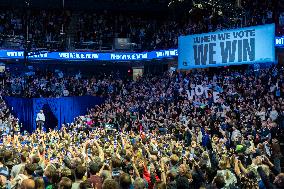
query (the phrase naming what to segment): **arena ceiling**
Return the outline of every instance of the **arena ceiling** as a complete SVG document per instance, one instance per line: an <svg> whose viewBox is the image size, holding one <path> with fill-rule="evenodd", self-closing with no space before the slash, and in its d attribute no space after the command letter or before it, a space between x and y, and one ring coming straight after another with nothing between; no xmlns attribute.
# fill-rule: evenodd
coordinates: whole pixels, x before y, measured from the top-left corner
<svg viewBox="0 0 284 189"><path fill-rule="evenodd" d="M3 7L25 7L28 3L30 7L37 8L62 8L63 6L67 9L79 9L83 10L88 9L109 9L113 8L120 9L140 9L147 8L159 10L162 9L166 9L168 8L168 4L171 0L83 0L85 1L79 0L26 0L0 0L0 6Z"/></svg>

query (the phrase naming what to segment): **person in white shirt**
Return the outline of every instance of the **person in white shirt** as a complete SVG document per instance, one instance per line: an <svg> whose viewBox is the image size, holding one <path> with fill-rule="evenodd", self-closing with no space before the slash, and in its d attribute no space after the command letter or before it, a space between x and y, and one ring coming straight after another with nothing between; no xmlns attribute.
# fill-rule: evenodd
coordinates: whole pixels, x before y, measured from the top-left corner
<svg viewBox="0 0 284 189"><path fill-rule="evenodd" d="M43 110L39 110L41 111L37 114L36 121L37 125L40 130L42 130L42 128L44 124L45 120L45 116L43 112Z"/></svg>
<svg viewBox="0 0 284 189"><path fill-rule="evenodd" d="M231 140L235 142L236 142L241 135L241 132L235 127L232 128L233 130L231 137Z"/></svg>
<svg viewBox="0 0 284 189"><path fill-rule="evenodd" d="M21 158L19 159L21 159L21 163L13 166L11 172L11 179L15 178L20 172L22 168L26 165L27 157L27 155L25 154L21 154Z"/></svg>
<svg viewBox="0 0 284 189"><path fill-rule="evenodd" d="M217 175L222 175L224 177L225 181L225 187L223 188L230 188L236 184L237 183L237 179L235 175L231 170L227 168L227 162L225 160L221 160L219 163L219 168L221 169L217 171Z"/></svg>
<svg viewBox="0 0 284 189"><path fill-rule="evenodd" d="M69 91L65 88L63 91L63 96L66 96L64 97L69 96Z"/></svg>
<svg viewBox="0 0 284 189"><path fill-rule="evenodd" d="M260 117L259 118L262 120L260 121L265 121L266 117L266 114L265 109L266 108L262 107L261 111L256 112L256 115Z"/></svg>
<svg viewBox="0 0 284 189"><path fill-rule="evenodd" d="M278 118L278 113L274 106L273 106L269 116L273 122L274 121Z"/></svg>
<svg viewBox="0 0 284 189"><path fill-rule="evenodd" d="M203 135L201 130L198 126L196 129L197 141L197 143L200 143L198 144L202 143L202 139Z"/></svg>

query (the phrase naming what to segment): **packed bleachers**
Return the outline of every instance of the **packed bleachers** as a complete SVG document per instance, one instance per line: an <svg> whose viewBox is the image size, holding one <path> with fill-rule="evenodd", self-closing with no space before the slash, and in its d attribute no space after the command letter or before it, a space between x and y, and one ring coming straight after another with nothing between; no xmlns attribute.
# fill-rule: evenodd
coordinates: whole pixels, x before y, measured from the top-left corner
<svg viewBox="0 0 284 189"><path fill-rule="evenodd" d="M25 44L24 38L25 40L27 37L27 24L28 22L28 39L31 40L31 48L41 48L54 47L58 48L59 42L62 40L62 34L60 34L62 30L62 25L67 28L69 23L70 11L48 10L31 10L27 12L23 10L19 9L13 10L0 10L0 22L1 44L2 48L8 48L23 49ZM53 43L58 44L53 46L52 47Z"/></svg>
<svg viewBox="0 0 284 189"><path fill-rule="evenodd" d="M106 78L102 80L94 78L90 78L82 79L79 73L75 76L71 77L63 77L63 73L59 72L54 74L47 77L29 76L25 76L21 77L17 76L5 77L5 87L3 93L7 96L26 97L30 98L49 97L74 96L93 95L105 95L109 93L113 93L114 87L121 81L110 78Z"/></svg>
<svg viewBox="0 0 284 189"><path fill-rule="evenodd" d="M133 46L132 50L146 50L176 48L178 36L191 34L202 33L225 29L272 23L276 23L276 35L283 35L283 12L277 10L272 2L268 1L241 1L239 8L235 9L234 18L230 17L231 13L221 12L209 7L203 7L198 4L194 5L191 12L183 15L170 13L164 13L160 16L153 13L139 13L116 11L84 11L52 10L35 10L31 9L28 13L20 9L12 10L1 10L0 30L2 35L1 46L11 48L23 48L24 44L24 38L26 38L26 22L24 21L27 17L29 21L29 38L32 42L29 48L42 48L67 49L73 46L79 49L87 48L95 50L100 50L105 46L112 46L114 38L129 38L130 42ZM75 33L74 40L71 44L69 32L69 28L73 28L71 33ZM69 20L74 20L71 25Z"/></svg>

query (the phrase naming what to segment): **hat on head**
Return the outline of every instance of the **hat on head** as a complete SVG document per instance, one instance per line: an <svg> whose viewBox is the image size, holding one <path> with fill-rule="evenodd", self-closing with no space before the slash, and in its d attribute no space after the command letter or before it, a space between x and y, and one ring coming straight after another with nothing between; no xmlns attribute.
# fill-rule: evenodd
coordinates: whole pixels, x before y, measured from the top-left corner
<svg viewBox="0 0 284 189"><path fill-rule="evenodd" d="M245 147L242 145L238 145L237 144L236 149L235 151L238 153L241 153L245 151Z"/></svg>

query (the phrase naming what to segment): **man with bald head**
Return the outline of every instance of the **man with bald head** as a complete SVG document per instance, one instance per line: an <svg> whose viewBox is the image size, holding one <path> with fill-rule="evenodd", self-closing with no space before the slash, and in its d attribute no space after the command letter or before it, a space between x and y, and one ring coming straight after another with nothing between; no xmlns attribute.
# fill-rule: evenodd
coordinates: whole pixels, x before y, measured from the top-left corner
<svg viewBox="0 0 284 189"><path fill-rule="evenodd" d="M31 179L26 179L22 181L21 185L21 189L35 189L35 181Z"/></svg>

